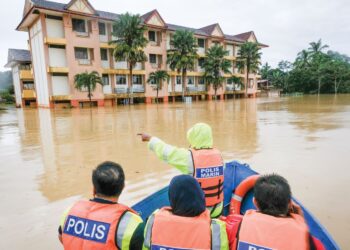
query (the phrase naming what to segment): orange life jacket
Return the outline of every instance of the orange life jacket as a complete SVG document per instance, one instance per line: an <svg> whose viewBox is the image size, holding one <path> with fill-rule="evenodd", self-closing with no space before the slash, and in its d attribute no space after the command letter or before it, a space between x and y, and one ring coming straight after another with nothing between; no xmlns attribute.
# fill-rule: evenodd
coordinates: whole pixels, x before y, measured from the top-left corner
<svg viewBox="0 0 350 250"><path fill-rule="evenodd" d="M101 249L106 250L113 249L117 249L115 241L115 231L121 217L128 211L134 212L131 209L124 205L120 204L106 204L89 201L82 201L77 202L70 210L67 216L62 233L62 237L63 245L65 250L96 250Z"/></svg>
<svg viewBox="0 0 350 250"><path fill-rule="evenodd" d="M290 217L276 217L264 214L253 210L248 210L244 216L239 231L237 249L240 250L273 250L309 250L310 246L309 241L309 230L303 218L299 215L295 214L291 214Z"/></svg>
<svg viewBox="0 0 350 250"><path fill-rule="evenodd" d="M224 170L224 164L220 152L216 149L199 149L201 150L190 149L193 158L194 170L193 174L194 178L198 181L201 187L205 194L206 206L210 207L220 203L223 201L223 192Z"/></svg>
<svg viewBox="0 0 350 250"><path fill-rule="evenodd" d="M166 250L170 249L174 250L183 249L211 249L211 220L209 211L207 210L200 215L195 217L185 217L174 215L169 207L165 207L153 214L148 220L145 236L145 246L152 250Z"/></svg>

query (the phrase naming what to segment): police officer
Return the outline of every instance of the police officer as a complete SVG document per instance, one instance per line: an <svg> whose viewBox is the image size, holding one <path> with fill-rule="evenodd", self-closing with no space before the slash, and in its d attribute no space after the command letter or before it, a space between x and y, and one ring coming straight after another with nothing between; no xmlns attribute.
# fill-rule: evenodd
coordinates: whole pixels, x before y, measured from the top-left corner
<svg viewBox="0 0 350 250"><path fill-rule="evenodd" d="M158 158L180 170L184 174L192 175L199 183L205 194L206 207L210 210L212 219L220 216L223 208L223 185L224 177L223 173L224 165L220 152L213 147L212 129L208 124L202 123L197 123L187 131L187 139L190 145L190 149L180 148L167 144L158 138L142 133L139 134L143 141L149 141L148 145L149 149L156 153Z"/></svg>
<svg viewBox="0 0 350 250"><path fill-rule="evenodd" d="M94 198L90 200L81 200L76 203L63 214L59 231L59 238L65 249L69 250L94 249L142 249L143 237L143 222L139 215L130 208L117 202L125 184L125 178L123 170L119 164L112 162L104 162L95 169L92 174L93 192Z"/></svg>
<svg viewBox="0 0 350 250"><path fill-rule="evenodd" d="M170 207L164 207L156 211L149 217L145 231L145 240L144 245L145 249L197 249L228 250L228 243L226 230L224 222L217 219L211 219L210 214L205 205L205 199L204 194L198 182L192 177L188 175L181 175L173 178L169 186L168 196L170 203Z"/></svg>

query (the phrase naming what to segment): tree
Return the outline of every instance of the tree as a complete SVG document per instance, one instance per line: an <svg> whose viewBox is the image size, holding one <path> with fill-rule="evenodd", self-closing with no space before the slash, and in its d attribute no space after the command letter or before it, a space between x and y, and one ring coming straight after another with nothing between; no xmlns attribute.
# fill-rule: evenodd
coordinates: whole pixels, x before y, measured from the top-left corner
<svg viewBox="0 0 350 250"><path fill-rule="evenodd" d="M234 90L233 88L234 92L237 84L238 85L242 86L243 84L242 79L239 77L232 75L232 76L228 78L228 81L234 82L233 83Z"/></svg>
<svg viewBox="0 0 350 250"><path fill-rule="evenodd" d="M310 46L308 50L310 52L311 56L315 55L316 54L323 53L323 50L329 47L328 45L322 45L322 40L320 39L316 42L312 42L309 44Z"/></svg>
<svg viewBox="0 0 350 250"><path fill-rule="evenodd" d="M332 59L334 60L330 60L323 64L321 69L322 73L325 77L329 77L330 79L333 83L334 94L338 94L338 90L342 83L346 82L346 81L350 80L350 65L347 63L338 59Z"/></svg>
<svg viewBox="0 0 350 250"><path fill-rule="evenodd" d="M248 87L249 79L249 73L256 73L259 68L260 63L261 55L260 49L257 43L251 42L245 42L245 43L241 45L238 55L238 64L239 68L244 69L245 67L246 71L246 76L245 93L246 98L247 96Z"/></svg>
<svg viewBox="0 0 350 250"><path fill-rule="evenodd" d="M170 76L168 75L167 71L161 70L160 70L150 73L149 77L147 82L150 84L155 84L156 86L156 92L157 90L156 99L157 104L158 102L158 94L160 89L162 89L163 85L163 81L168 80Z"/></svg>
<svg viewBox="0 0 350 250"><path fill-rule="evenodd" d="M193 70L197 59L197 43L193 33L189 31L185 30L177 30L174 35L173 38L170 42L172 48L167 51L167 64L169 64L170 69L174 71L181 72L182 78L182 97L184 101L187 73L188 70Z"/></svg>
<svg viewBox="0 0 350 250"><path fill-rule="evenodd" d="M296 60L294 63L294 66L300 68L304 68L308 66L309 66L310 57L310 53L306 50L302 50L302 51L298 53Z"/></svg>
<svg viewBox="0 0 350 250"><path fill-rule="evenodd" d="M99 72L93 71L90 73L86 72L78 74L76 74L74 80L75 84L75 88L81 91L83 90L87 90L88 92L88 96L90 104L90 108L92 106L92 102L91 100L93 95L92 92L96 89L96 85L97 83L103 85L102 80L98 73Z"/></svg>
<svg viewBox="0 0 350 250"><path fill-rule="evenodd" d="M133 104L133 69L137 63L147 61L147 57L143 50L146 46L148 41L144 36L144 34L147 29L142 23L142 21L139 15L134 15L128 13L122 14L119 18L114 24L112 35L118 38L110 43L114 45L113 55L117 62L118 61L126 60L128 64L129 74L128 78L130 90L130 103Z"/></svg>
<svg viewBox="0 0 350 250"><path fill-rule="evenodd" d="M262 77L262 79L268 79L269 73L271 69L271 67L267 62L261 67L260 72L260 73Z"/></svg>
<svg viewBox="0 0 350 250"><path fill-rule="evenodd" d="M205 78L207 83L212 84L214 89L215 94L214 95L216 100L217 93L217 89L222 86L222 82L226 79L222 76L222 72L227 74L231 72L229 70L232 66L231 62L227 59L225 58L229 53L225 50L223 46L219 45L215 45L210 48L207 50L206 55L203 66L205 71L204 76Z"/></svg>

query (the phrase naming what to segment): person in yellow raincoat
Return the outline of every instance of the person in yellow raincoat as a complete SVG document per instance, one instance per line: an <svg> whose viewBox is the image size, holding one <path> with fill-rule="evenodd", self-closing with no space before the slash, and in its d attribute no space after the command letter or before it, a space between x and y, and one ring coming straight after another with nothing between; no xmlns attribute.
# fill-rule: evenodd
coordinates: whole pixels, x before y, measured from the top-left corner
<svg viewBox="0 0 350 250"><path fill-rule="evenodd" d="M137 134L140 135L143 141L147 141L149 149L154 152L159 159L176 168L184 174L192 175L199 183L205 194L206 204L211 213L211 217L215 218L221 215L223 208L223 188L224 174L223 176L224 163L222 159L221 154L217 149L213 148L212 128L207 124L203 123L197 123L187 131L187 139L190 145L190 148L179 148L166 143L159 138L143 133Z"/></svg>

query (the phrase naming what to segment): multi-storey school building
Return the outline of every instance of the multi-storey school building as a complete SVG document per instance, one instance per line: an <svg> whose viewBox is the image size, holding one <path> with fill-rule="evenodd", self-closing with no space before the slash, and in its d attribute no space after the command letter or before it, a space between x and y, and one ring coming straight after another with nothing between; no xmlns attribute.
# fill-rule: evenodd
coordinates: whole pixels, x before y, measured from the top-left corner
<svg viewBox="0 0 350 250"><path fill-rule="evenodd" d="M235 61L241 44L247 41L259 42L252 31L236 35L230 35L224 34L219 24L214 24L197 29L166 23L156 9L141 16L146 28L145 37L150 41L144 51L148 57L148 61L144 63L139 63L134 67L132 85L128 82L127 62L123 61L115 61L112 55L114 49L109 43L113 38L113 22L118 18L119 14L96 10L88 0L73 0L66 4L42 0L26 0L22 20L16 30L28 32L29 38L28 43L29 51L17 50L10 49L7 66L12 68L14 79L17 106L59 107L66 106L80 107L88 100L87 93L74 88L74 76L79 73L97 71L102 77L105 86L98 86L93 93L93 99L97 106L111 106L127 98L132 86L135 100L150 102L157 96L153 85L146 83L150 73L159 69L167 70L171 77L164 85L158 96L165 102L172 101L182 93L181 75L177 72L171 71L166 62L167 49L170 49L170 41L174 32L180 29L185 29L193 32L198 42L198 59L194 71L188 72L187 81L185 85L187 95L191 96L195 99L211 99L214 93L213 88L205 86L203 76L204 71L202 67L205 54L208 48L215 44L219 44L225 47L229 54L227 58L232 61L231 74L225 74L226 79L235 74L245 82L244 72L238 70ZM241 89L232 82L227 80L217 92L221 99L244 93ZM259 75L249 74L248 91L249 96L255 96L257 92L257 82ZM259 43L262 48L267 46Z"/></svg>

